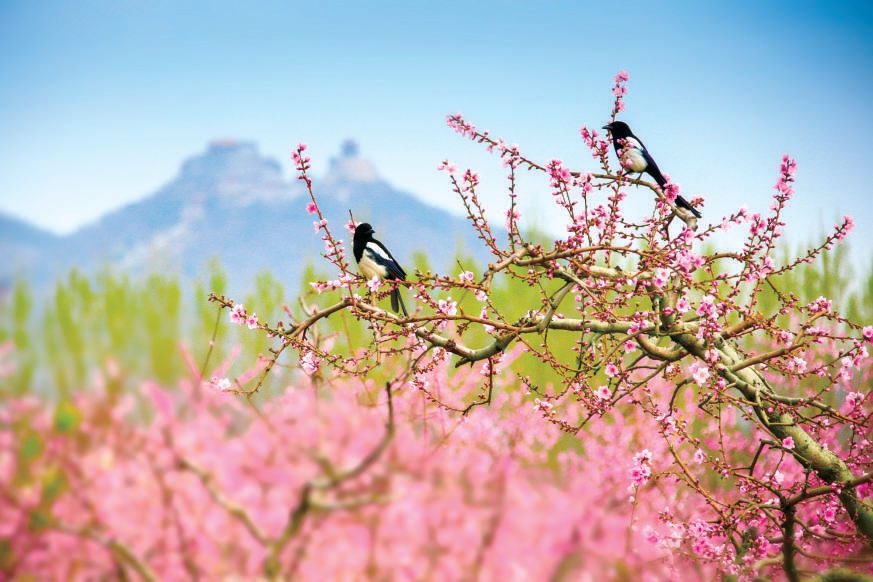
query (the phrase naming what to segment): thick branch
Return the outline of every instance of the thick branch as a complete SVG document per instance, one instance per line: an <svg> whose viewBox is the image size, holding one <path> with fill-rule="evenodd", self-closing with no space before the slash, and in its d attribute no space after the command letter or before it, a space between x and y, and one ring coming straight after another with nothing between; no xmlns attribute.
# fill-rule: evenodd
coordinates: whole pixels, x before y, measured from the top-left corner
<svg viewBox="0 0 873 582"><path fill-rule="evenodd" d="M869 541L873 543L873 506L870 502L859 499L854 485L856 478L844 461L813 438L802 427L797 425L790 414L780 412L774 407L766 407L764 395L773 395L774 391L753 367L738 368L739 364L745 360L729 342L716 340L715 347L719 352L723 366L719 367L719 374L735 387L749 403L763 427L780 440L791 437L796 445L791 453L800 464L814 471L824 482L840 486L837 492L842 504L859 530ZM673 340L700 359L704 358L705 344L692 334L679 332L672 335Z"/></svg>

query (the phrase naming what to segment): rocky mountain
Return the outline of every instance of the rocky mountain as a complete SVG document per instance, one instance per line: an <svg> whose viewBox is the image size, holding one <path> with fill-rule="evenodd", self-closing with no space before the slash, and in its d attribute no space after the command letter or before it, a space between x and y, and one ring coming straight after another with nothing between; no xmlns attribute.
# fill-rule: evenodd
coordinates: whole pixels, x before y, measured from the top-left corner
<svg viewBox="0 0 873 582"><path fill-rule="evenodd" d="M89 273L106 266L137 275L152 272L175 273L187 280L204 273L210 261L216 257L228 275L233 292L247 291L257 273L269 270L292 290L297 290L305 264L312 263L333 277L332 267L319 256L324 244L312 226L315 218L305 210L310 197L299 180L283 178L279 163L260 154L255 143L223 140L210 143L206 151L184 162L178 175L154 194L102 217L99 221L67 236L57 237L11 220L0 218L0 253L12 259L0 268L0 280L8 283L16 272L25 273L37 287L45 286L75 267ZM335 234L350 243L351 235L341 226L347 223L350 209L358 221L369 221L402 264L411 267L414 253L425 252L432 267L450 268L459 249L473 255L482 263L487 261L466 221L396 189L382 179L375 168L358 154L357 146L349 140L331 162L328 173L314 181L319 203Z"/></svg>
<svg viewBox="0 0 873 582"><path fill-rule="evenodd" d="M0 214L0 257L4 257L0 263L0 294L11 285L12 278L17 275L27 276L31 271L48 253L57 243L60 238L53 234L30 225L20 220Z"/></svg>

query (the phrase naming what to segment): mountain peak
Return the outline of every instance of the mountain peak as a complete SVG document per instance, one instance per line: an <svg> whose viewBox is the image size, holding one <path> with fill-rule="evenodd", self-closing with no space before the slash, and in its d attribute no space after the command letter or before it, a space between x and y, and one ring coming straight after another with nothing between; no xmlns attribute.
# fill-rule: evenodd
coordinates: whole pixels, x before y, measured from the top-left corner
<svg viewBox="0 0 873 582"><path fill-rule="evenodd" d="M203 154L190 158L183 163L181 174L182 179L200 179L206 176L213 177L235 177L250 176L256 173L274 174L281 179L281 168L275 160L261 157L257 145L253 142L248 142L231 139L218 139L210 141L207 151Z"/></svg>
<svg viewBox="0 0 873 582"><path fill-rule="evenodd" d="M254 199L275 199L289 196L289 187L283 178L281 165L275 159L263 156L255 142L224 138L211 140L205 153L190 158L183 163L180 174L175 183L187 191L209 192L221 199L225 199L240 204L250 203Z"/></svg>
<svg viewBox="0 0 873 582"><path fill-rule="evenodd" d="M107 214L98 221L70 235L59 237L31 231L0 215L0 296L16 271L28 274L37 285L44 288L74 265L89 274L108 264L129 273L144 273L153 269L194 275L216 256L237 282L252 282L258 273L270 268L293 288L299 286L302 266L316 259L324 249L320 235L312 232L312 218L306 210L309 199L300 181L285 182L278 162L261 154L254 142L223 139L211 141L203 151L185 161L178 175L154 194ZM485 263L491 255L477 245L476 234L468 228L466 222L398 190L379 177L374 165L360 157L357 143L348 139L341 145L325 177L319 180L320 209L337 225L343 224L351 209L357 219L371 220L390 244L401 250L397 258L405 265L412 265L414 251L427 250L434 265L453 264L455 248L447 240L464 241L463 246ZM384 231L385 223L394 222L390 233Z"/></svg>

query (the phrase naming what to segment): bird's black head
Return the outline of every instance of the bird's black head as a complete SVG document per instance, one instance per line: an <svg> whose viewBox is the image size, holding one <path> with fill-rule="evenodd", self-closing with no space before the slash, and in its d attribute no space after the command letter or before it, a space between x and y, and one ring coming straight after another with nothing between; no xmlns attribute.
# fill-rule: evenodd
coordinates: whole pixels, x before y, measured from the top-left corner
<svg viewBox="0 0 873 582"><path fill-rule="evenodd" d="M611 132L613 139L624 139L633 135L633 134L630 128L625 122L619 121L614 121L602 127L607 130Z"/></svg>
<svg viewBox="0 0 873 582"><path fill-rule="evenodd" d="M372 238L375 231L372 226L368 223L360 223L356 228L354 234L354 241L362 240L366 241Z"/></svg>

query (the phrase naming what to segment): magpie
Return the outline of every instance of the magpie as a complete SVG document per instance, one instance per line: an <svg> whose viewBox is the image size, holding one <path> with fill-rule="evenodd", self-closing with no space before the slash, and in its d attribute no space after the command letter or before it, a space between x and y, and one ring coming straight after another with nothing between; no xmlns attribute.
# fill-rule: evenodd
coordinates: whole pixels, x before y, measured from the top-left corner
<svg viewBox="0 0 873 582"><path fill-rule="evenodd" d="M372 236L375 231L369 223L360 223L355 230L353 240L353 251L360 273L369 280L375 277L380 280L406 280L406 273L383 244ZM393 287L390 296L392 308L395 313L402 309L404 316L409 316L397 287Z"/></svg>
<svg viewBox="0 0 873 582"><path fill-rule="evenodd" d="M625 150L626 159L630 162L629 169L640 174L648 173L657 183L663 189L667 182L654 160L640 139L633 133L628 125L621 121L614 121L602 127L611 133L614 148L618 157L622 161L622 151ZM703 215L680 195L677 195L675 201L676 206L687 210L700 219Z"/></svg>

